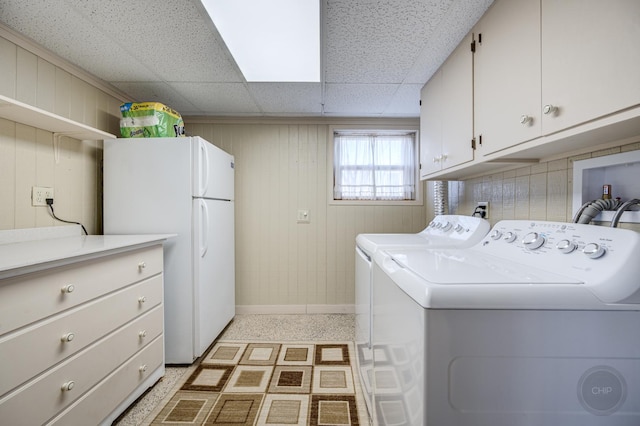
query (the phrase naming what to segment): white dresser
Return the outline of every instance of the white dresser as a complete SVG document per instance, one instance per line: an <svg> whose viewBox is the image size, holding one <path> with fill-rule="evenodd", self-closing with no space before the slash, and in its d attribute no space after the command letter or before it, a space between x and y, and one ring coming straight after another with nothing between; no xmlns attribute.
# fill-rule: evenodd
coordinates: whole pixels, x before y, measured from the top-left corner
<svg viewBox="0 0 640 426"><path fill-rule="evenodd" d="M64 425L109 424L164 374L163 309L163 242L168 235L58 236L54 230L52 234L26 241L14 238L16 231L0 231L0 417L2 424L21 425L59 424ZM2 238L2 233L10 235L12 242Z"/></svg>

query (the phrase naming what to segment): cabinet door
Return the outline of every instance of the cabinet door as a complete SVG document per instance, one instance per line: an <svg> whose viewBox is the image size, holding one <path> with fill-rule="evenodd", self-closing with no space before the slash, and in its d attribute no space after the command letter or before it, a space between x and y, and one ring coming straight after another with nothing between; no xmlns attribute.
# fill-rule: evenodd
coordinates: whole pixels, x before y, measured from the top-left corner
<svg viewBox="0 0 640 426"><path fill-rule="evenodd" d="M452 53L442 67L442 99L440 103L443 110L442 115L442 152L441 159L442 169L453 167L473 160L474 154L472 146L473 130L473 55L471 48L472 34L468 34Z"/></svg>
<svg viewBox="0 0 640 426"><path fill-rule="evenodd" d="M558 107L557 111L546 116L543 122L543 133L548 134L636 105L640 104L640 49L637 44L640 39L640 0L542 0L542 105L552 105Z"/></svg>
<svg viewBox="0 0 640 426"><path fill-rule="evenodd" d="M541 117L540 96L541 86L540 63L540 0L497 0L478 23L474 29L476 41L476 51L474 56L475 132L479 152L484 156L535 138L541 135Z"/></svg>
<svg viewBox="0 0 640 426"><path fill-rule="evenodd" d="M442 98L442 71L438 70L422 89L421 94L420 133L420 161L421 165L420 174L422 180L428 175L441 170L442 138L442 110L441 106Z"/></svg>

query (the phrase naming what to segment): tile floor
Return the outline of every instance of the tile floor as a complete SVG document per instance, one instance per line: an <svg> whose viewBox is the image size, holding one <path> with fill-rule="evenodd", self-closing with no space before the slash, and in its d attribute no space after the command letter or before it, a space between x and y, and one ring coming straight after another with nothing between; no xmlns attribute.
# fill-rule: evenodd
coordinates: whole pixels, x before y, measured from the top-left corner
<svg viewBox="0 0 640 426"><path fill-rule="evenodd" d="M313 315L237 315L220 336L219 340L251 340L274 341L354 341L355 319L353 314L315 314ZM175 384L186 372L188 367L178 367L170 366L166 368L165 376L112 424L118 426L139 426L147 416L163 399L173 388Z"/></svg>

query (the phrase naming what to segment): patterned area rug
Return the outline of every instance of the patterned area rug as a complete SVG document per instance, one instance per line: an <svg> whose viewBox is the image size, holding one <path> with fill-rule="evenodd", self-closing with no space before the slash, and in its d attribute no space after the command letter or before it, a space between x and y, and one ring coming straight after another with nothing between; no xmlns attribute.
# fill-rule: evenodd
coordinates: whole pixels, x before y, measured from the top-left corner
<svg viewBox="0 0 640 426"><path fill-rule="evenodd" d="M368 418L355 372L353 346L351 342L291 343L220 341L201 360L199 365L192 367L175 389L149 417L146 424L157 425L352 425L368 424Z"/></svg>

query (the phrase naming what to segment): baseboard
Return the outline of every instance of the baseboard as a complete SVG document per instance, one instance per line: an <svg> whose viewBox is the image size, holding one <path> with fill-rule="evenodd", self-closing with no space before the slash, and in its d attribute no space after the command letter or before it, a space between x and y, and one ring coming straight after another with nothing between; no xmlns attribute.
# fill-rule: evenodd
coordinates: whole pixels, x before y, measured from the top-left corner
<svg viewBox="0 0 640 426"><path fill-rule="evenodd" d="M351 314L355 313L355 304L338 304L334 305L324 304L313 304L311 305L236 305L236 314Z"/></svg>

